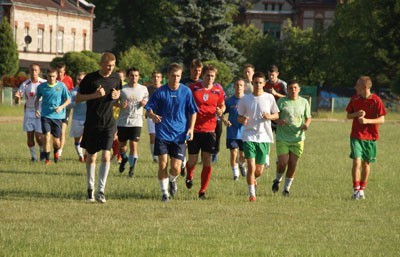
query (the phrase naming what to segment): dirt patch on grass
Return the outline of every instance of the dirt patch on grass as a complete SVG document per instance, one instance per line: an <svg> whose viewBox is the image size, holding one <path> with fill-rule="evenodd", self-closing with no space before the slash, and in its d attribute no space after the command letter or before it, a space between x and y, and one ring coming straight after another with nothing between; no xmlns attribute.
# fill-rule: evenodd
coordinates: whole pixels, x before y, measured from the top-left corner
<svg viewBox="0 0 400 257"><path fill-rule="evenodd" d="M0 123L22 123L23 119L23 117L21 116L0 116Z"/></svg>

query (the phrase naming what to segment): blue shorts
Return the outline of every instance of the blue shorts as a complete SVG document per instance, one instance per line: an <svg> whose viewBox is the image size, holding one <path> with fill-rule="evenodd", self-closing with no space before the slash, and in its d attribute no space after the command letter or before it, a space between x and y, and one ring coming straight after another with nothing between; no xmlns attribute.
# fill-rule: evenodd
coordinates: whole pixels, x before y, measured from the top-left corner
<svg viewBox="0 0 400 257"><path fill-rule="evenodd" d="M185 156L185 152L186 148L185 143L178 143L169 141L165 141L157 138L155 138L154 151L154 155L158 156L161 155L167 154L172 158L178 159L183 161Z"/></svg>
<svg viewBox="0 0 400 257"><path fill-rule="evenodd" d="M41 117L41 121L42 131L43 134L50 133L56 138L60 138L62 133L62 120L60 119L52 119L44 117Z"/></svg>
<svg viewBox="0 0 400 257"><path fill-rule="evenodd" d="M229 149L235 149L239 148L239 151L243 151L243 141L239 139L228 139L227 137L226 142L226 148Z"/></svg>

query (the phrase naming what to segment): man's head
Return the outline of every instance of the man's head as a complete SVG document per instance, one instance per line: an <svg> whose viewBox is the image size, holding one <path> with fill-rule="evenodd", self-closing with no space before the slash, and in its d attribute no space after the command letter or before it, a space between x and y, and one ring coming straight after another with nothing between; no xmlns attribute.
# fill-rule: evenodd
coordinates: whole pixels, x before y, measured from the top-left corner
<svg viewBox="0 0 400 257"><path fill-rule="evenodd" d="M162 81L162 73L160 71L156 70L152 72L152 81L153 85L160 85Z"/></svg>
<svg viewBox="0 0 400 257"><path fill-rule="evenodd" d="M56 66L56 70L58 74L58 79L60 79L64 78L64 77L66 74L66 65L63 63L57 63Z"/></svg>
<svg viewBox="0 0 400 257"><path fill-rule="evenodd" d="M372 81L370 77L368 76L361 76L357 81L355 87L356 91L358 95L364 96L364 97L369 95L371 87L372 87Z"/></svg>
<svg viewBox="0 0 400 257"><path fill-rule="evenodd" d="M259 92L263 91L263 88L265 84L265 77L264 73L260 72L255 72L253 76L253 80L252 83L254 88L254 92Z"/></svg>
<svg viewBox="0 0 400 257"><path fill-rule="evenodd" d="M244 79L251 82L252 81L255 69L253 65L251 64L245 64L243 67L243 73Z"/></svg>
<svg viewBox="0 0 400 257"><path fill-rule="evenodd" d="M171 86L177 87L179 86L182 74L182 66L177 63L171 63L168 68L167 74L168 76L168 85Z"/></svg>
<svg viewBox="0 0 400 257"><path fill-rule="evenodd" d="M32 63L29 67L29 72L31 80L37 81L39 77L40 73L40 66L37 64L36 63Z"/></svg>
<svg viewBox="0 0 400 257"><path fill-rule="evenodd" d="M218 69L213 65L212 64L208 64L203 67L202 75L203 73L203 80L206 85L210 85L214 83L215 80L218 73Z"/></svg>
<svg viewBox="0 0 400 257"><path fill-rule="evenodd" d="M300 87L300 86L296 80L290 80L287 85L287 92L290 99L297 99L301 88Z"/></svg>
<svg viewBox="0 0 400 257"><path fill-rule="evenodd" d="M100 62L100 75L107 77L111 75L115 67L116 59L115 55L111 53L107 52L106 52L102 54Z"/></svg>
<svg viewBox="0 0 400 257"><path fill-rule="evenodd" d="M55 84L57 80L57 77L58 73L57 69L51 68L50 67L47 71L47 82L50 84Z"/></svg>
<svg viewBox="0 0 400 257"><path fill-rule="evenodd" d="M190 65L190 78L195 81L198 81L200 78L202 71L203 67L203 63L198 59L193 59Z"/></svg>
<svg viewBox="0 0 400 257"><path fill-rule="evenodd" d="M129 69L128 68L127 74L129 82L133 84L137 84L139 82L140 76L140 70L138 68L134 67Z"/></svg>

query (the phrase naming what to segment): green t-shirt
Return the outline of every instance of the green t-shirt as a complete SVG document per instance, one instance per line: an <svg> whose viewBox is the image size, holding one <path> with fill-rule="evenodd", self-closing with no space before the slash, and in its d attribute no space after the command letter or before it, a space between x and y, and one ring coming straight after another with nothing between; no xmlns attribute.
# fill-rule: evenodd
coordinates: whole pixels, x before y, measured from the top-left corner
<svg viewBox="0 0 400 257"><path fill-rule="evenodd" d="M279 118L285 120L285 126L277 126L276 136L276 140L279 140L289 142L297 142L305 140L305 131L299 128L304 124L306 119L311 117L310 106L308 102L305 98L300 97L296 100L291 100L288 96L278 99L277 105L280 111L279 114Z"/></svg>

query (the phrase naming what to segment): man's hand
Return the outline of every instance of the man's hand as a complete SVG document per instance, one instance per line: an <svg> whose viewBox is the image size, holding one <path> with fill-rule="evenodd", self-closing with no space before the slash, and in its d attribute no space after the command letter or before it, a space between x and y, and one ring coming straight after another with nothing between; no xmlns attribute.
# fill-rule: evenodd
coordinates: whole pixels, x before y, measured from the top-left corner
<svg viewBox="0 0 400 257"><path fill-rule="evenodd" d="M97 98L102 97L106 94L105 93L104 87L103 89L101 85L97 88L96 93L97 96L99 97Z"/></svg>
<svg viewBox="0 0 400 257"><path fill-rule="evenodd" d="M120 90L115 90L117 89L113 88L111 96L113 100L115 100L119 99L120 95Z"/></svg>

